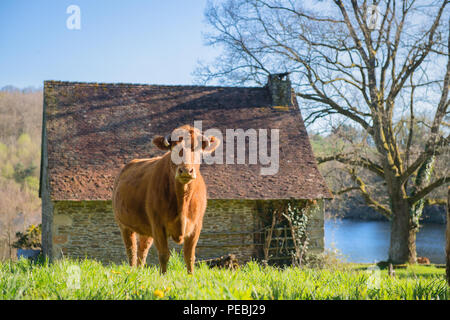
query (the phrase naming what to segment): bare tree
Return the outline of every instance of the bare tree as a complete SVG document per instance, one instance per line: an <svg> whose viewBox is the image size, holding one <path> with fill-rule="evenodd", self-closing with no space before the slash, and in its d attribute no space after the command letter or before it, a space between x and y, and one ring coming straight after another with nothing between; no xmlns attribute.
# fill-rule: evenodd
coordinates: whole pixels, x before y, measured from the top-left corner
<svg viewBox="0 0 450 320"><path fill-rule="evenodd" d="M264 84L268 73L289 72L298 96L302 99L302 111L306 112L305 122L310 123L327 120L334 124L344 122L363 129L365 134L353 150L320 158L319 162L336 161L342 164L353 182L347 189L360 191L366 203L391 220L391 236L389 259L395 263L416 262L415 240L424 201L437 202L429 198L432 191L448 183L450 179L447 172L433 172L434 160L448 149L449 136L446 121L449 103L448 94L450 80L448 0L422 1L410 0L318 1L306 6L303 1L287 0L229 0L218 4L210 2L205 14L212 31L205 36L210 45L223 47L223 54L213 63L200 66L196 72L202 81L218 80L233 82ZM364 180L368 172L382 179L385 199L376 199ZM417 118L421 113L429 115L430 123L422 123L421 128L426 128L426 142L419 147L416 140ZM407 129L406 141L400 139L399 132L402 127Z"/></svg>

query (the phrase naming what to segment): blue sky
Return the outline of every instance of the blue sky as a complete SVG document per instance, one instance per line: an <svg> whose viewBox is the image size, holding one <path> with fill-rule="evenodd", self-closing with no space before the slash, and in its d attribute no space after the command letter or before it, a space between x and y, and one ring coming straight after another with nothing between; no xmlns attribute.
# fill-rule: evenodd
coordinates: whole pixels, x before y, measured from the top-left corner
<svg viewBox="0 0 450 320"><path fill-rule="evenodd" d="M13 85L21 88L29 86L40 87L44 80L57 80L107 82L120 82L162 84L192 84L194 79L192 75L198 60L212 60L219 52L203 45L202 32L207 30L203 15L207 0L182 1L178 0L131 0L127 1L119 0L41 0L37 1L21 0L0 0L0 88L6 85ZM70 5L78 5L81 11L81 30L69 30L66 26L66 21L71 15L65 12Z"/></svg>

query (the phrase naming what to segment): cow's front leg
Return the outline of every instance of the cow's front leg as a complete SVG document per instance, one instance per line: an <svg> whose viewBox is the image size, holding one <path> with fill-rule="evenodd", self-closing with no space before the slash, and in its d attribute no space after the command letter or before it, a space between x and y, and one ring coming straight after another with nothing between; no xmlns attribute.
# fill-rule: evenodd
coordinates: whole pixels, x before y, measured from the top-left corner
<svg viewBox="0 0 450 320"><path fill-rule="evenodd" d="M189 274L193 274L194 270L195 258L195 251L197 243L199 238L200 232L200 228L197 228L191 235L185 238L184 247L183 249L184 253L184 259L186 264L187 270Z"/></svg>
<svg viewBox="0 0 450 320"><path fill-rule="evenodd" d="M167 267L168 261L170 257L170 252L168 248L167 242L166 240L166 245L161 248L158 253L160 266L160 272L163 274L165 274L167 270Z"/></svg>
<svg viewBox="0 0 450 320"><path fill-rule="evenodd" d="M157 231L155 230L154 242L156 247L158 251L158 255L160 267L160 273L165 274L167 270L167 264L170 257L170 251L169 251L167 238L164 231Z"/></svg>

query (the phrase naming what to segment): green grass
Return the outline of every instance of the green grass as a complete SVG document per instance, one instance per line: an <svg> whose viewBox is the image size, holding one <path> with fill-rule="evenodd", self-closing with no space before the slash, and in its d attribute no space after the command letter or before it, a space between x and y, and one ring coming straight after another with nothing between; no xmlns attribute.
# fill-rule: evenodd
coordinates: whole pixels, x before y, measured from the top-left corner
<svg viewBox="0 0 450 320"><path fill-rule="evenodd" d="M369 265L353 264L341 264L323 269L263 267L255 262L248 263L237 271L210 269L203 264L197 267L193 276L188 275L181 257L177 254L173 254L166 275L160 275L156 265L134 270L125 264L105 266L96 261L87 259L79 261L64 259L51 264L47 262L33 263L23 259L17 262L0 262L0 299L441 299L449 299L450 291L446 284L444 277L445 269L432 266L409 266L405 269L397 269L395 277L389 277L384 269L379 272L379 279L366 270ZM76 278L77 272L80 276L78 289Z"/></svg>

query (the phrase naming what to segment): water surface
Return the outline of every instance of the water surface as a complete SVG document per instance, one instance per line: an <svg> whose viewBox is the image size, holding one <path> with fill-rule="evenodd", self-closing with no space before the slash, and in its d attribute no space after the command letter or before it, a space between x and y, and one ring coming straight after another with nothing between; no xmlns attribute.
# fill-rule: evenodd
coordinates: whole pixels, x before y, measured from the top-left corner
<svg viewBox="0 0 450 320"><path fill-rule="evenodd" d="M390 235L390 223L382 221L365 221L345 219L337 220L332 219L325 221L325 247L328 249L338 249L344 256L348 262L370 263L387 260L389 247ZM417 235L417 255L423 257L428 257L432 263L445 263L445 225L441 224L424 224Z"/></svg>

